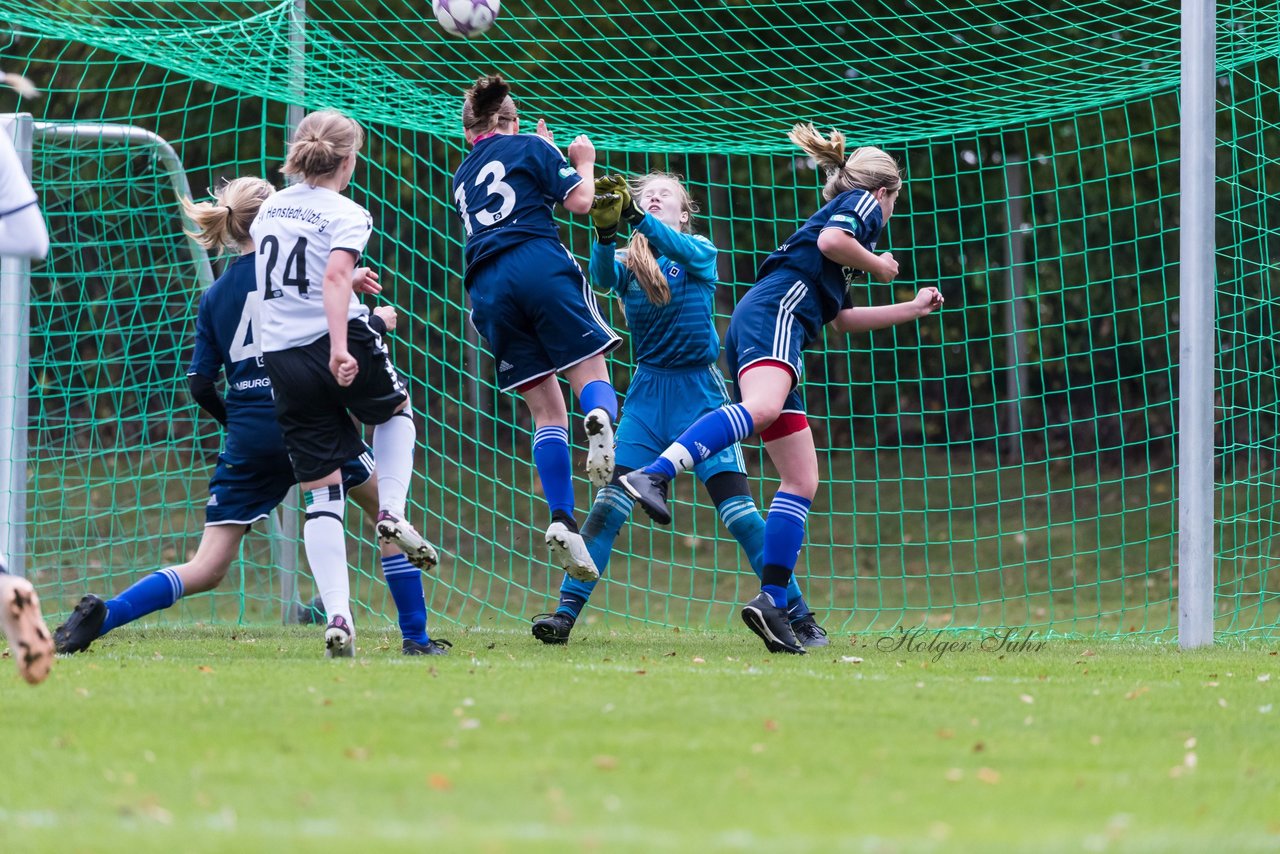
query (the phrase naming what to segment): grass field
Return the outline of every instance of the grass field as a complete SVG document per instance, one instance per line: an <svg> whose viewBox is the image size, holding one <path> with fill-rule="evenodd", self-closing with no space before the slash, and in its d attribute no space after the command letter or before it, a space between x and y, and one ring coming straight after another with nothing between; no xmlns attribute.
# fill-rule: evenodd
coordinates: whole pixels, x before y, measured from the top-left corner
<svg viewBox="0 0 1280 854"><path fill-rule="evenodd" d="M836 635L832 648L801 658L768 656L747 632L582 629L569 647L544 647L522 632L456 631L450 658L406 659L392 634L366 631L354 662L323 661L314 627L199 627L122 630L99 642L89 654L59 660L48 683L29 689L8 666L0 676L0 758L7 778L0 794L0 851L297 851L336 847L358 851L1280 851L1279 657L1276 643L1183 653L1166 646L1060 640L983 650L979 636Z"/></svg>

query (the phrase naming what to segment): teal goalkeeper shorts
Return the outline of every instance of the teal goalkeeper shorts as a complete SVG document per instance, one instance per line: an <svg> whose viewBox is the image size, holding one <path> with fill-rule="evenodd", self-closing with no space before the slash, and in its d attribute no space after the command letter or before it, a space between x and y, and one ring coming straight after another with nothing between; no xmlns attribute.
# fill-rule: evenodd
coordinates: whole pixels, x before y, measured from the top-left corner
<svg viewBox="0 0 1280 854"><path fill-rule="evenodd" d="M702 416L732 402L720 371L715 364L692 368L658 368L642 364L637 368L626 394L621 420L616 436L616 461L619 468L638 469L650 464L686 429ZM703 481L720 472L746 472L739 444L735 444L695 467L694 472Z"/></svg>

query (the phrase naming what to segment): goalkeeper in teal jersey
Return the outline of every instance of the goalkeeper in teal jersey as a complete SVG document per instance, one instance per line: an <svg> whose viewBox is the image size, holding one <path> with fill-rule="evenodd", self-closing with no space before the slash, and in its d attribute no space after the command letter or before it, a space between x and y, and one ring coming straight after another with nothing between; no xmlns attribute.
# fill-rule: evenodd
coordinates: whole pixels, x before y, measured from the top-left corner
<svg viewBox="0 0 1280 854"><path fill-rule="evenodd" d="M655 172L637 180L633 191L621 177L600 178L592 215L597 237L590 263L592 284L621 298L632 339L637 368L623 403L623 416L616 438L614 481L599 491L581 533L595 564L603 576L616 538L635 501L617 482L617 476L647 464L698 418L731 402L717 363L721 344L713 321L717 250L708 238L692 233L691 220L697 209L677 176ZM757 575L763 568L764 522L750 494L740 449L734 444L702 462L695 470L727 528L741 545ZM535 617L532 635L548 644L565 644L595 585L566 576L561 584L559 605L554 613ZM788 610L795 632L810 647L828 643L793 578L788 591ZM616 232L621 219L632 225L632 236L625 250L616 248Z"/></svg>

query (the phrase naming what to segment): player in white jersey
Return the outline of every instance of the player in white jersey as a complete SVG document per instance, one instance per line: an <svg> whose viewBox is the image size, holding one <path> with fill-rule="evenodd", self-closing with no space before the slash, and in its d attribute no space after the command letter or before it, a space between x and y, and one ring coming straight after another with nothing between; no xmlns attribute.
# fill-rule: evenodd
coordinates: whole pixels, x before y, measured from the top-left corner
<svg viewBox="0 0 1280 854"><path fill-rule="evenodd" d="M37 260L46 257L49 242L47 230L37 202L37 197L27 177L8 133L0 128L0 256ZM53 639L41 615L38 597L29 581L7 573L0 557L0 624L8 640L11 655L24 679L35 685L48 675L53 658ZM3 290L7 293L10 286L6 282Z"/></svg>
<svg viewBox="0 0 1280 854"><path fill-rule="evenodd" d="M318 111L303 118L289 147L283 172L299 181L264 202L250 230L256 252L256 278L261 299L259 324L264 361L273 387L276 413L295 474L305 494L304 547L326 611L326 656L349 656L355 652L344 536L341 466L365 447L352 417L372 426L380 508L376 523L379 539L399 545L412 565L428 569L437 563L436 551L404 518L416 433L406 388L392 365L381 337L368 324L369 311L354 294L379 292L376 275L356 276L356 266L373 231L369 212L341 194L351 180L364 134L358 123L337 111Z"/></svg>

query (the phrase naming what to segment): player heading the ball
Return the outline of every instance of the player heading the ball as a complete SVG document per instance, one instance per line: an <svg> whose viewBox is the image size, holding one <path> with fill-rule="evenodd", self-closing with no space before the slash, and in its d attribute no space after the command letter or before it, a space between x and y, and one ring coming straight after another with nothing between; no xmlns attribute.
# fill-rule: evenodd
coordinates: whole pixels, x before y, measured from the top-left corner
<svg viewBox="0 0 1280 854"><path fill-rule="evenodd" d="M566 161L542 119L535 134L520 134L520 120L507 83L500 75L481 78L465 93L461 118L466 141L472 148L453 176L453 199L466 233L464 282L472 306L472 320L493 356L501 389L520 393L535 423L533 456L552 518L544 536L554 561L576 580L595 581L599 574L578 530L568 442L568 415L557 374L564 373L581 404L588 441L587 475L599 487L609 484L614 467L613 426L618 413L617 395L610 382L604 355L621 342L604 320L581 268L561 243L553 212L557 202L572 213L588 214L595 197L595 148L584 134L572 140Z"/></svg>

